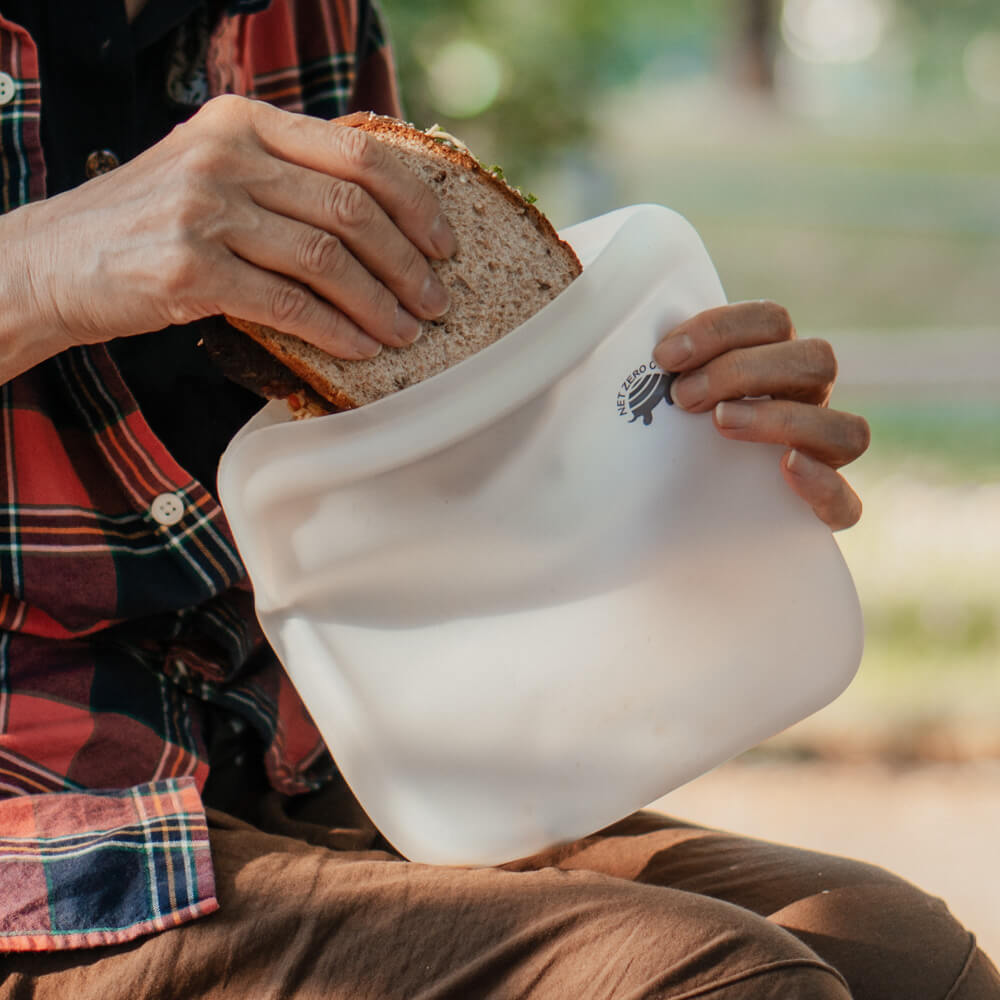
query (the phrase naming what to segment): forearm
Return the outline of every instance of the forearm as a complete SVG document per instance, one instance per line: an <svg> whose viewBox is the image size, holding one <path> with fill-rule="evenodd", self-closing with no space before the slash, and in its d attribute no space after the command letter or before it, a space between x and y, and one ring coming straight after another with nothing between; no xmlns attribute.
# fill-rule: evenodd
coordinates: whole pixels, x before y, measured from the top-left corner
<svg viewBox="0 0 1000 1000"><path fill-rule="evenodd" d="M453 256L457 246L434 191L399 159L363 130L293 114L227 95L213 100L159 143L115 170L63 193L0 216L0 384L72 345L95 344L225 313L296 335L340 359L372 357L384 344L405 347L419 334L421 320L438 318L447 308L448 294L428 261Z"/></svg>
<svg viewBox="0 0 1000 1000"><path fill-rule="evenodd" d="M32 280L32 251L30 237L31 205L0 216L0 385L5 383L70 346L64 331L42 312Z"/></svg>

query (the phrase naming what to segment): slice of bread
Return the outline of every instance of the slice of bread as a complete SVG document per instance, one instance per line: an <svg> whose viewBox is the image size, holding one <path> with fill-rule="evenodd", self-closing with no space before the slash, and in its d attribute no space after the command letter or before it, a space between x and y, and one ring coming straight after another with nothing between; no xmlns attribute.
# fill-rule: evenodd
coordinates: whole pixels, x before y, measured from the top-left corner
<svg viewBox="0 0 1000 1000"><path fill-rule="evenodd" d="M386 346L375 359L339 360L294 336L229 316L227 320L252 337L325 399L340 409L359 407L443 371L515 329L552 300L582 271L572 247L560 240L548 220L502 179L481 167L466 150L395 119L363 113L339 121L363 129L392 147L398 156L435 191L456 237L458 252L450 259L430 263L450 293L450 310L439 320L422 322L422 337L411 346L400 348Z"/></svg>

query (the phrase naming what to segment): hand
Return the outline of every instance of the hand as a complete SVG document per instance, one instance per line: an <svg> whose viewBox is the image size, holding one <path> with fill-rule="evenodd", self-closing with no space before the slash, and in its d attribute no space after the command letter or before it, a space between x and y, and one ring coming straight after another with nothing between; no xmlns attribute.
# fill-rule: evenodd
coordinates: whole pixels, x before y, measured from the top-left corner
<svg viewBox="0 0 1000 1000"><path fill-rule="evenodd" d="M828 342L816 339L799 340L787 311L772 302L749 302L707 310L669 332L654 349L654 358L665 371L683 373L671 386L673 402L691 412L714 410L714 422L720 433L731 439L782 444L789 448L781 460L784 479L834 531L854 525L861 516L861 500L837 470L865 452L871 439L867 422L859 416L827 408L837 372L836 358Z"/></svg>
<svg viewBox="0 0 1000 1000"><path fill-rule="evenodd" d="M194 117L134 160L71 191L18 211L39 321L58 324L68 344L93 343L226 313L295 334L339 358L371 357L385 344L401 346L417 338L420 319L436 318L447 309L448 296L426 259L453 255L456 242L433 193L384 146L360 130L285 112L258 102L229 96L210 101Z"/></svg>

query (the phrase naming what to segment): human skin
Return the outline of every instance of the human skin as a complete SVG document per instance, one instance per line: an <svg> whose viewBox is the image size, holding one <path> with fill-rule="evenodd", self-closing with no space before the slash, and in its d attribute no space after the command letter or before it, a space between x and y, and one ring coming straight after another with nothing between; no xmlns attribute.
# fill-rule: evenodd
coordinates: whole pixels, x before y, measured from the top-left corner
<svg viewBox="0 0 1000 1000"><path fill-rule="evenodd" d="M215 98L163 140L115 170L57 196L19 208L0 218L0 295L6 306L0 318L0 380L4 381L64 349L152 331L222 313L279 328L342 358L371 357L385 344L404 346L419 336L419 319L434 319L446 311L449 297L427 261L455 253L455 239L433 193L386 148L362 131L232 96Z"/></svg>
<svg viewBox="0 0 1000 1000"><path fill-rule="evenodd" d="M231 95L215 99L157 144L111 172L57 196L21 207L0 218L0 384L70 347L144 333L224 312L294 334L335 356L349 359L374 356L384 344L404 347L419 335L419 320L436 318L447 310L449 298L428 262L454 254L456 242L434 194L384 146L364 132ZM786 310L771 303L743 303L703 312L665 335L653 355L665 370L684 373L673 385L674 402L693 412L713 410L716 426L727 438L784 443L783 473L790 486L835 530L857 522L861 502L837 470L861 454L869 442L864 419L828 408L837 365L830 346L821 340L799 340Z"/></svg>
<svg viewBox="0 0 1000 1000"><path fill-rule="evenodd" d="M787 449L780 463L785 481L833 531L852 526L861 516L861 501L838 470L860 456L868 447L871 432L864 418L828 407L837 373L836 359L831 345L822 339L799 339L787 310L771 301L739 303L705 311L665 334L654 350L654 360L667 371L680 373L670 389L674 403L693 413L712 411L716 428L727 438L784 445Z"/></svg>
<svg viewBox="0 0 1000 1000"><path fill-rule="evenodd" d="M131 23L146 5L147 0L125 0L125 6L127 19Z"/></svg>

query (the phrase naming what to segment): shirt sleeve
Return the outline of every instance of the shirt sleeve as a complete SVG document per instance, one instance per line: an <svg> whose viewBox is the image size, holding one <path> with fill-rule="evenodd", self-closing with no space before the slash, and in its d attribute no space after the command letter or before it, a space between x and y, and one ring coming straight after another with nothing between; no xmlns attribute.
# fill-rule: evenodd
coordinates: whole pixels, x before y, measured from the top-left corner
<svg viewBox="0 0 1000 1000"><path fill-rule="evenodd" d="M79 791L0 799L0 951L50 951L122 943L152 932L172 928L218 909L204 808L192 777L156 781L125 790L91 792Z"/></svg>

